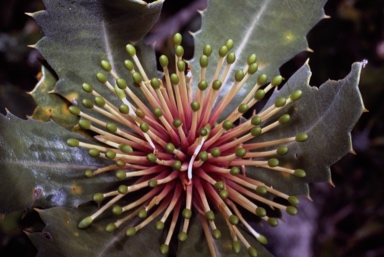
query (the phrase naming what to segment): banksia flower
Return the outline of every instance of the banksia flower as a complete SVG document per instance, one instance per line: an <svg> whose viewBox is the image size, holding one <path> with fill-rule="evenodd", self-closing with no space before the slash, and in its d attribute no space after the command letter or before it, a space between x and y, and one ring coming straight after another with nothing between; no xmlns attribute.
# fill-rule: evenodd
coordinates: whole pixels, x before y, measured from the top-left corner
<svg viewBox="0 0 384 257"><path fill-rule="evenodd" d="M216 216L222 216L231 235L233 252L239 253L242 246L246 248L250 256L257 256L255 244L266 244L267 240L242 214L251 213L257 221L273 226L278 226L277 209L294 216L297 212L298 198L274 188L264 181L253 178L249 172L257 173L258 169L265 169L271 172L279 172L297 179L307 176L304 170L281 162L280 157L288 153L290 145L305 142L310 135L292 132L291 137L264 141L262 136L282 125L288 128L292 112L288 113L287 106L303 97L300 89L284 97L277 98L273 104L256 113L255 105L282 83L283 78L279 75L270 79L264 74L259 74L256 54L250 55L242 70L237 71L232 84L225 83L231 66L236 60L235 54L231 52L234 42L230 39L219 49L214 50L207 44L200 59L200 78L193 78L187 64L183 59L182 37L178 33L174 37L176 70L173 74L168 67L168 59L165 55L158 58L164 73L164 79L148 77L136 54L135 46L128 44L126 49L131 59L123 62L127 72L132 78L133 84L128 84L125 79L118 77L107 60L101 61L101 67L104 71L96 74L98 81L106 86L119 101L110 102L111 97L99 94L90 84L83 83L83 90L89 94L89 98L82 99L81 104L90 111L83 111L77 106L70 106L71 113L80 116L79 126L96 134L94 138L100 143L93 144L85 143L73 138L66 140L69 146L87 148L92 157L111 160L109 165L93 170L86 170L84 175L90 179L108 172L114 172L120 185L110 192L95 192L93 200L101 205L100 209L79 221L78 228L85 229L107 213L116 215L116 220L105 227L106 231L124 230L127 237L135 236L144 227L153 221L155 230L165 230L166 237L159 249L160 253L167 254L174 234L181 241L188 240L188 230L191 218L199 218L211 252L215 256L213 240L220 240L222 229L215 224ZM226 117L220 116L238 92L246 83L254 85L237 108ZM206 80L206 69L207 65L217 65L212 80ZM218 95L222 87L230 87L229 93L220 99ZM256 240L250 241L245 238L240 226L250 233ZM145 100L132 91L133 87L139 87ZM218 63L210 63L210 55L218 55ZM197 86L195 92L192 86L194 79ZM276 197L283 199L278 202L271 200Z"/></svg>

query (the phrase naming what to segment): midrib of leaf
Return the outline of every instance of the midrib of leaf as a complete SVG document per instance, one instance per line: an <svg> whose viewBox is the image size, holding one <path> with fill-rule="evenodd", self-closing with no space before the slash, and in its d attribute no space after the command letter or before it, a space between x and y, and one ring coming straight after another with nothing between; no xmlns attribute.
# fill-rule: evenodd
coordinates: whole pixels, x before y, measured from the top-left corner
<svg viewBox="0 0 384 257"><path fill-rule="evenodd" d="M48 162L42 162L34 161L36 162L28 161L21 161L17 160L19 161L2 161L2 163L14 165L19 166L28 166L28 168L34 167L43 168L66 169L74 169L79 170L92 169L96 169L103 166L100 166L80 165L76 165L65 163L59 163L51 164Z"/></svg>
<svg viewBox="0 0 384 257"><path fill-rule="evenodd" d="M106 27L105 20L102 20L101 25L101 31L103 36L104 46L106 47L104 47L107 57L107 58L109 61L113 70L116 70L115 64L113 56L111 47L109 41L108 33Z"/></svg>
<svg viewBox="0 0 384 257"><path fill-rule="evenodd" d="M237 48L236 52L236 56L241 56L241 52L242 53L251 37L252 33L259 22L262 15L267 7L271 1L265 0L262 6L262 8L260 8L255 18L248 28L244 36L240 42L239 46ZM232 72L235 67L235 65L232 65L229 70L228 74L232 74Z"/></svg>

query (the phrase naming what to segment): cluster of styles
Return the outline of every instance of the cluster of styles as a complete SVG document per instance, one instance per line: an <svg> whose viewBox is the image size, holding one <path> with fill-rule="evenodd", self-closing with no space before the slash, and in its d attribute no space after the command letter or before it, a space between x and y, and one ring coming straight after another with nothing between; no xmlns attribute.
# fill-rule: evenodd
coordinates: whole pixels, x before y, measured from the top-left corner
<svg viewBox="0 0 384 257"><path fill-rule="evenodd" d="M78 227L83 229L95 222L102 213L111 212L118 217L115 222L107 225L105 230L111 232L122 227L129 238L136 235L144 227L153 221L155 231L166 229L166 238L160 249L161 254L168 254L173 233L178 233L177 240L186 241L191 218L199 218L211 252L214 256L214 241L221 238L221 228L216 226L215 219L219 215L224 219L232 237L232 250L237 253L245 246L250 256L257 256L256 248L244 236L238 226L245 228L261 244L267 244L266 238L247 222L241 213L246 210L271 226L278 226L278 219L269 212L278 209L294 216L297 212L298 198L275 189L264 183L247 176L247 168L251 166L302 178L307 174L299 167L292 169L279 165L279 157L289 152L289 145L306 141L309 135L301 133L271 141L257 142L253 139L290 122L290 114L285 114L277 118L275 114L295 101L300 101L302 93L299 89L284 98L277 98L274 104L259 113L253 112L248 120L242 116L267 94L282 82L282 76L274 76L269 83L266 74L259 74L250 92L228 117L219 117L240 89L259 70L256 55L250 55L243 69L236 72L233 85L222 85L237 56L231 51L234 43L229 39L218 51L219 58L216 70L211 81L206 81L206 70L211 54L215 54L210 46L206 45L200 60L201 71L196 92L192 91L192 76L184 59L180 33L174 36L176 69L175 74L168 70L168 58L163 55L159 60L164 72L164 79L148 78L137 56L135 47L129 44L125 47L131 59L124 62L125 69L131 74L134 84L129 86L123 78L118 77L107 60L101 62L102 69L110 74L98 73L96 78L121 100L121 105L115 106L96 91L90 84L84 83L83 89L91 98L82 100L83 107L93 111L84 112L76 106L70 106L71 113L80 116L79 126L98 134L94 137L101 144L89 144L73 138L66 140L69 146L87 148L91 157L109 159L112 164L95 170L85 170L85 177L101 176L106 172L115 172L117 180L122 182L114 191L96 193L92 199L102 206L94 213L80 221ZM138 86L147 101L143 101L130 89ZM135 200L124 206L120 204L135 191ZM223 86L231 88L223 98L218 98L220 90ZM271 200L271 195L283 199L283 204ZM100 114L106 117L106 122L100 119ZM114 77L113 84L106 77ZM179 231L174 232L179 225Z"/></svg>

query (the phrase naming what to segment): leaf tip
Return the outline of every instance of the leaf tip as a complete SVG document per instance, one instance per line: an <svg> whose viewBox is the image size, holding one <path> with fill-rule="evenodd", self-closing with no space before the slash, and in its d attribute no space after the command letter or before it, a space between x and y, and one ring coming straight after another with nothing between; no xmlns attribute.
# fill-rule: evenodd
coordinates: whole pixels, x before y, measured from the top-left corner
<svg viewBox="0 0 384 257"><path fill-rule="evenodd" d="M323 19L331 19L331 16L324 14L322 18Z"/></svg>
<svg viewBox="0 0 384 257"><path fill-rule="evenodd" d="M308 47L306 49L307 52L314 53L314 50Z"/></svg>

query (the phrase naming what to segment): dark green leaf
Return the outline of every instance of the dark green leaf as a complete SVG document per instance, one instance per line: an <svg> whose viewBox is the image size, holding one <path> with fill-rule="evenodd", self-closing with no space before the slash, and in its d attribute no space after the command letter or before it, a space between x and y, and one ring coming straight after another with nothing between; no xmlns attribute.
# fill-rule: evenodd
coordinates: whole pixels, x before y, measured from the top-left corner
<svg viewBox="0 0 384 257"><path fill-rule="evenodd" d="M233 51L236 55L236 62L232 65L226 81L223 85L220 96L226 95L232 84L235 72L244 68L249 55L256 53L259 65L259 71L253 75L253 79L246 84L222 114L221 118L225 117L237 107L245 95L254 85L259 74L264 73L270 78L279 74L279 67L298 53L307 50L306 34L318 21L324 17L323 7L326 1L322 0L298 1L299 0L289 1L268 0L254 1L210 1L207 9L202 14L203 21L201 30L195 34L195 57L191 62L196 86L198 82L200 71L199 59L203 52L204 45L208 44L212 46L213 52L209 60L209 65L207 69L207 75L209 79L213 76L218 58L217 50L230 38L234 41Z"/></svg>
<svg viewBox="0 0 384 257"><path fill-rule="evenodd" d="M134 257L141 256L161 256L159 251L161 232L156 231L151 223L145 227L142 231L138 231L136 235L128 238L125 234L125 229L110 233L105 231L106 222L96 222L86 229L80 229L76 226L80 220L97 209L90 207L83 207L78 210L66 208L53 208L45 210L38 210L46 226L42 233L36 233L28 234L34 244L39 248L38 257L55 256L59 257L76 256L90 257L101 256L119 257L120 256Z"/></svg>
<svg viewBox="0 0 384 257"><path fill-rule="evenodd" d="M271 106L277 97L286 97L296 90L300 89L303 93L301 98L275 116L277 119L282 113L289 112L292 120L287 124L278 127L255 139L255 142L266 141L295 136L303 131L309 135L308 141L301 143L289 143L288 148L288 154L283 157L279 158L282 163L295 169L300 168L305 170L307 175L302 179L265 169L253 169L252 175L264 182L288 194L309 194L307 184L302 182L310 182L331 181L330 171L329 167L352 150L351 137L350 132L363 112L364 107L358 86L362 63L354 63L349 75L344 79L337 81L328 81L318 88L308 86L311 73L307 63L293 75L281 89L273 94L266 106Z"/></svg>
<svg viewBox="0 0 384 257"><path fill-rule="evenodd" d="M0 140L0 195L0 213L4 213L34 206L46 207L57 206L76 206L83 202L91 200L93 194L101 190L108 190L112 183L104 183L116 180L109 176L104 176L87 179L83 176L85 169L94 169L101 166L105 161L91 158L84 149L67 147L66 140L70 138L76 138L86 141L76 134L70 133L65 129L52 122L45 123L32 120L22 120L10 114L6 116L0 115L0 125L1 129Z"/></svg>
<svg viewBox="0 0 384 257"><path fill-rule="evenodd" d="M123 63L129 56L125 50L126 43L137 43L137 53L150 78L157 75L155 56L152 48L147 46L140 40L155 23L160 13L163 1L158 1L148 4L144 2L120 0L116 1L96 0L68 1L54 0L56 1L46 1L46 10L32 14L41 27L46 36L38 42L37 47L60 78L54 90L72 103L77 104L80 96L86 94L80 89L83 83L90 83L102 95L110 94L110 91L96 80L96 73L104 72L100 66L101 60L108 60L117 75L131 81L129 72L125 70ZM114 84L111 76L109 81Z"/></svg>

